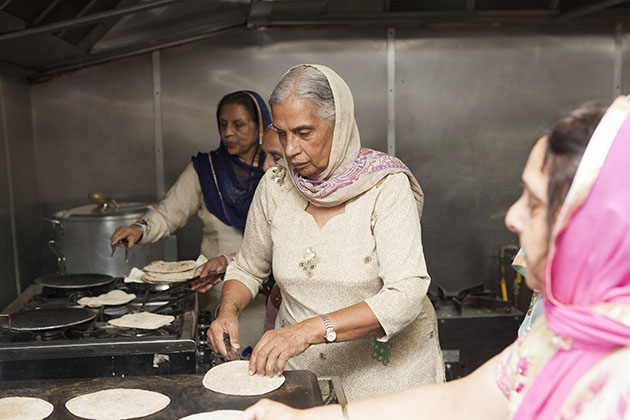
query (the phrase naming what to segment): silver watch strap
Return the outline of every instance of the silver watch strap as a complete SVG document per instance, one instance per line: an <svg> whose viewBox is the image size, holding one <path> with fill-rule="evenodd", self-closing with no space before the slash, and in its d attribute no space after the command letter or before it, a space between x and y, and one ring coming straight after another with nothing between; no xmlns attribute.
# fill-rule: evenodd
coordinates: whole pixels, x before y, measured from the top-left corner
<svg viewBox="0 0 630 420"><path fill-rule="evenodd" d="M333 327L330 321L326 315L320 315L320 316L323 320L325 324L326 330L328 331L332 329L333 329Z"/></svg>

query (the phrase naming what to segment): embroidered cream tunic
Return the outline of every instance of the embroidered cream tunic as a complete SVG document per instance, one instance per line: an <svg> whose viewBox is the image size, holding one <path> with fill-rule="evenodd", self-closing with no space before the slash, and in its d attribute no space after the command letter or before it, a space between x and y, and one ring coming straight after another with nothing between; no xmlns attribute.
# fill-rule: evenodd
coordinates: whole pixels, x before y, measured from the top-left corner
<svg viewBox="0 0 630 420"><path fill-rule="evenodd" d="M150 220L150 229L142 237L140 243L152 243L166 237L185 225L190 217L196 212L203 223L203 234L201 246L201 253L209 258L219 255L235 252L239 249L242 238L241 232L236 228L226 225L208 211L205 205L198 176L191 162L185 169L163 199L146 214L144 218Z"/></svg>
<svg viewBox="0 0 630 420"><path fill-rule="evenodd" d="M404 389L419 384L443 382L444 368L438 339L435 312L426 294L430 281L424 260L418 211L407 176L402 173L390 175L374 187L346 204L344 213L333 217L320 229L311 215L305 211L308 203L281 168L273 168L265 174L258 187L248 215L245 237L239 253L227 269L226 278L240 280L255 296L271 269L281 290L283 299L276 321L276 328L296 323L311 317L327 313L365 301L375 314L386 334L382 339L392 344L387 367L373 358L372 339L315 345L288 362L287 368L312 370L317 376L340 376L348 399L357 399Z"/></svg>
<svg viewBox="0 0 630 420"><path fill-rule="evenodd" d="M236 228L226 225L210 212L205 205L198 176L191 162L167 193L165 198L152 208L144 217L149 223L149 228L138 243L152 243L166 237L185 225L190 217L196 212L203 224L203 233L201 247L201 253L209 259L224 254L238 252L242 239L242 233ZM222 288L222 282L202 296L200 307L207 310L213 310L220 300Z"/></svg>

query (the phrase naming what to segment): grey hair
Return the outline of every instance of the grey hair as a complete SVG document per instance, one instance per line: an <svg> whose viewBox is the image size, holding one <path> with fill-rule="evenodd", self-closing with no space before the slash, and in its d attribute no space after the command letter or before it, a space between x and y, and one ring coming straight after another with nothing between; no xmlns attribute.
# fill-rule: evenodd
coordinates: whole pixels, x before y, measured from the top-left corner
<svg viewBox="0 0 630 420"><path fill-rule="evenodd" d="M313 105L313 113L319 118L326 119L333 129L335 125L335 105L333 93L329 83L326 77L321 71L314 67L310 66L300 66L292 69L283 76L274 89L269 100L269 107L281 103L291 96L310 100Z"/></svg>

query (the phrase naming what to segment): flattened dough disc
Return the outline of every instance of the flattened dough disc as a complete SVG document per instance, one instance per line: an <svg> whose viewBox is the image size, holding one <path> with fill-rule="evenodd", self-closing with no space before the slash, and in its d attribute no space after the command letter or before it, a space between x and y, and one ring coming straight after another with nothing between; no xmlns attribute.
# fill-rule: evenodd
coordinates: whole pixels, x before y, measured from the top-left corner
<svg viewBox="0 0 630 420"><path fill-rule="evenodd" d="M78 396L67 401L65 405L68 410L75 416L92 420L124 420L147 416L158 412L167 407L170 402L170 398L160 393L140 389L114 388L91 393Z"/></svg>
<svg viewBox="0 0 630 420"><path fill-rule="evenodd" d="M31 397L6 397L4 398L0 398L0 420L43 420L50 416L54 409L53 405L42 399Z"/></svg>
<svg viewBox="0 0 630 420"><path fill-rule="evenodd" d="M190 415L180 419L181 420L232 420L237 418L243 411L239 410L216 410L218 411L206 412Z"/></svg>
<svg viewBox="0 0 630 420"><path fill-rule="evenodd" d="M157 329L169 324L174 321L174 316L168 315L155 314L148 312L139 312L137 313L127 314L119 318L114 319L107 321L112 325L117 327L126 328L153 329Z"/></svg>
<svg viewBox="0 0 630 420"><path fill-rule="evenodd" d="M203 385L207 388L215 392L231 395L261 395L272 391L278 388L284 383L285 379L283 375L271 377L255 375L251 376L248 373L249 362L244 360L242 361L233 361L221 364L210 369L203 378Z"/></svg>

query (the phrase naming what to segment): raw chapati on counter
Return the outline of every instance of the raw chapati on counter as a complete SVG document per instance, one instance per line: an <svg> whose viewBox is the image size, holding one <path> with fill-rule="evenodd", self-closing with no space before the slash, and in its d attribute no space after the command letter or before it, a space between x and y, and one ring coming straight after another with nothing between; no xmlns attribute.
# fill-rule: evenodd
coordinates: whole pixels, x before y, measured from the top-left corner
<svg viewBox="0 0 630 420"><path fill-rule="evenodd" d="M6 397L4 398L0 398L0 420L42 420L48 418L54 410L54 408L52 404L40 398L28 397Z"/></svg>
<svg viewBox="0 0 630 420"><path fill-rule="evenodd" d="M237 418L243 411L239 410L216 410L218 411L207 412L190 415L180 419L181 420L232 420Z"/></svg>
<svg viewBox="0 0 630 420"><path fill-rule="evenodd" d="M82 395L71 399L66 402L66 408L74 415L85 419L96 420L124 420L147 416L158 412L167 407L170 402L170 398L160 393L141 389L114 388Z"/></svg>
<svg viewBox="0 0 630 420"><path fill-rule="evenodd" d="M256 375L249 375L249 361L233 361L221 364L210 369L203 378L203 385L207 388L215 392L231 395L261 395L272 391L278 388L285 382L285 376L275 374L271 377Z"/></svg>

